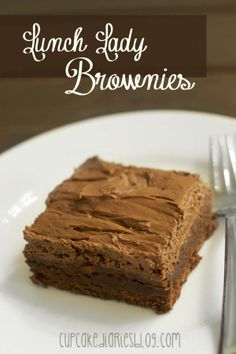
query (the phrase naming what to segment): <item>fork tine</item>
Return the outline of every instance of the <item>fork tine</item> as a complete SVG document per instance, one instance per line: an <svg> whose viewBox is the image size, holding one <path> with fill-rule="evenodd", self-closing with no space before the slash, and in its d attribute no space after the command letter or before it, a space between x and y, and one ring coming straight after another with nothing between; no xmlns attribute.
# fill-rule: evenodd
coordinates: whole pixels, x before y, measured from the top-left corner
<svg viewBox="0 0 236 354"><path fill-rule="evenodd" d="M229 193L230 192L236 191L236 147L235 142L233 136L227 136L221 135L219 136L214 136L210 138L210 155L212 171L212 180L214 188L217 193L221 193L225 191Z"/></svg>
<svg viewBox="0 0 236 354"><path fill-rule="evenodd" d="M230 135L226 137L226 142L229 155L230 165L231 163L232 174L234 175L232 175L234 182L234 186L236 186L236 149L235 140L235 136L232 136Z"/></svg>
<svg viewBox="0 0 236 354"><path fill-rule="evenodd" d="M217 136L213 136L211 137L210 138L210 151L211 171L211 177L213 184L215 192L220 192L222 189L222 175L221 171L222 171L220 159L220 151L219 147L218 140Z"/></svg>
<svg viewBox="0 0 236 354"><path fill-rule="evenodd" d="M221 159L222 170L224 179L224 185L227 192L230 192L232 189L231 179L231 175L229 153L227 145L227 140L226 136L221 135L218 139L219 143Z"/></svg>

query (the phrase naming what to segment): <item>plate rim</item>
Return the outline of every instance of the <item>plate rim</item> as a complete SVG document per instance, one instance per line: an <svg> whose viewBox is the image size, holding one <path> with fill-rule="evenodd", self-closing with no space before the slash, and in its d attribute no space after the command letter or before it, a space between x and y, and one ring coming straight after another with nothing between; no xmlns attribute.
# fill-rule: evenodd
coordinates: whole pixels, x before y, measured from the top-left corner
<svg viewBox="0 0 236 354"><path fill-rule="evenodd" d="M103 115L99 115L72 122L61 125L45 131L28 138L20 142L5 150L0 153L0 163L9 155L13 154L16 150L23 147L31 143L47 136L48 135L60 132L64 129L71 128L74 126L90 124L94 121L110 119L115 119L121 116L129 114L134 114L155 113L160 114L158 113L165 114L181 114L185 115L188 114L192 114L197 116L202 117L206 115L205 119L209 118L215 120L219 121L226 120L230 123L236 123L236 117L230 116L209 112L192 110L172 109L145 109L143 110L136 110L124 111L109 113Z"/></svg>

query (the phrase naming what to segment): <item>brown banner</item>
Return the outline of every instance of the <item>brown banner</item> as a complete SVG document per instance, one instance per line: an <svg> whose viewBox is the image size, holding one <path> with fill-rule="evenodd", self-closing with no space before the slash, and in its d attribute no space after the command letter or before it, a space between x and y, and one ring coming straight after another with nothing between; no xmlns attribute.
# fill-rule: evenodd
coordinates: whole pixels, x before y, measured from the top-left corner
<svg viewBox="0 0 236 354"><path fill-rule="evenodd" d="M72 59L76 65L76 58L84 57L84 65L88 67L92 63L94 73L99 72L106 74L139 74L143 75L167 72L167 74L174 73L180 73L188 77L206 77L206 16L185 16L97 16L0 16L0 32L1 54L0 77L60 77L65 76L66 67Z"/></svg>

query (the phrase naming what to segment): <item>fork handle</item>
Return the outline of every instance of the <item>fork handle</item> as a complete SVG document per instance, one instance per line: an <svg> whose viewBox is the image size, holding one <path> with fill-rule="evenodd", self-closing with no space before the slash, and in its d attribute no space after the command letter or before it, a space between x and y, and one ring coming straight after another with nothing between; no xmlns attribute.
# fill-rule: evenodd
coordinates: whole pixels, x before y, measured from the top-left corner
<svg viewBox="0 0 236 354"><path fill-rule="evenodd" d="M224 288L223 299L223 306L221 327L220 346L219 354L236 354L236 214L226 216L226 226L225 249Z"/></svg>

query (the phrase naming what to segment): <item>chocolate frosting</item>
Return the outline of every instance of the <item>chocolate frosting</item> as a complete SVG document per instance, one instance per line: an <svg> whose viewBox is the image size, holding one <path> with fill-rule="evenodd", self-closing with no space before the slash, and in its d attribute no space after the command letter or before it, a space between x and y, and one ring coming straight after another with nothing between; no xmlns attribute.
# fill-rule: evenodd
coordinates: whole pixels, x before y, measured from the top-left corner
<svg viewBox="0 0 236 354"><path fill-rule="evenodd" d="M97 157L92 157L76 170L71 178L65 181L54 190L48 197L46 211L38 217L33 225L26 229L26 238L30 239L36 236L51 240L62 239L66 242L71 242L75 247L79 243L81 247L93 249L102 252L113 252L114 257L118 257L122 252L136 257L140 255L145 256L149 263L153 261L153 267L164 263L174 264L181 247L187 238L190 228L202 205L204 198L211 193L208 187L203 183L198 175L184 172L168 171L130 166L106 162Z"/></svg>

